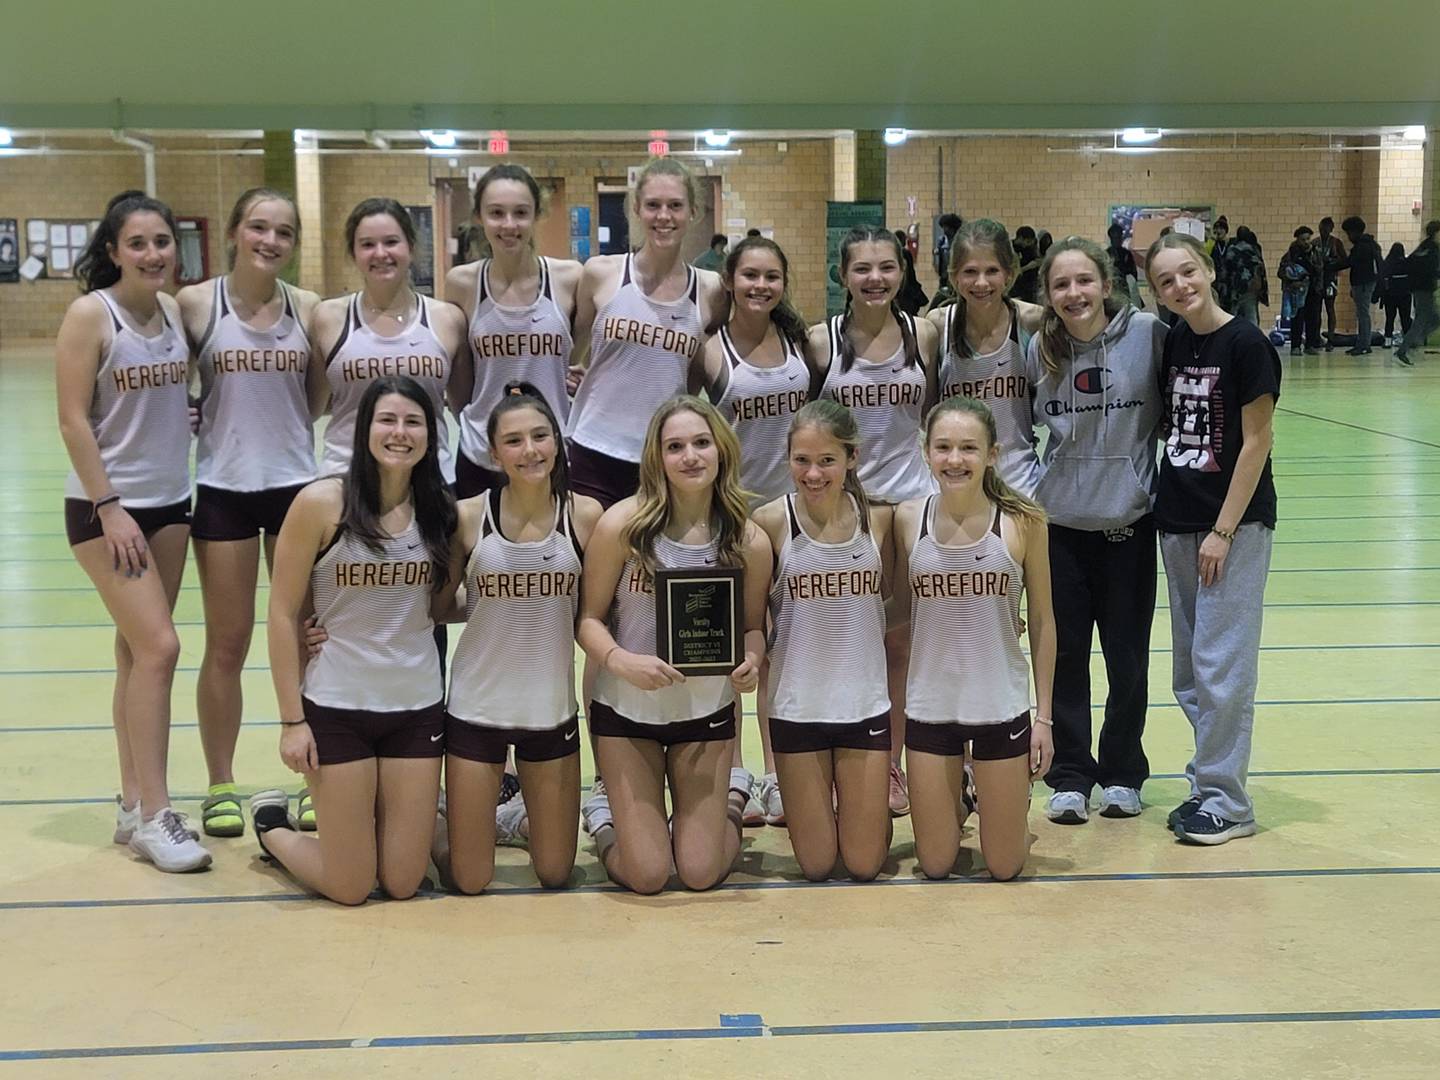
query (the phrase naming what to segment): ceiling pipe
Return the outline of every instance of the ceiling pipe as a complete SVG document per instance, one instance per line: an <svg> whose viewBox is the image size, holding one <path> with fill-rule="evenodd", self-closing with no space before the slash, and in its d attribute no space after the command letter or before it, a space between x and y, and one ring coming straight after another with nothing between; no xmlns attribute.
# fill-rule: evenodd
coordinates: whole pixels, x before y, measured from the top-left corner
<svg viewBox="0 0 1440 1080"><path fill-rule="evenodd" d="M156 147L152 141L132 135L125 128L117 128L112 131L113 141L133 147L141 151L143 157L145 178L144 187L146 194L153 198L157 191L155 159Z"/></svg>

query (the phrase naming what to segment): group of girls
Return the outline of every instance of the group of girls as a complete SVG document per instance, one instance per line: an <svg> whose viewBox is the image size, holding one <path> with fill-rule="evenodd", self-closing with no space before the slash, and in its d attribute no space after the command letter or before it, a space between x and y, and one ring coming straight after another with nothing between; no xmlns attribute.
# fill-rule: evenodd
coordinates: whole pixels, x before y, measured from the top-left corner
<svg viewBox="0 0 1440 1080"><path fill-rule="evenodd" d="M976 221L956 238L950 268L958 302L918 322L895 306L905 264L891 232L857 228L841 247L846 312L808 330L788 301L789 267L780 247L758 236L736 245L720 275L685 265L680 245L701 201L684 166L662 158L643 169L630 204L637 250L579 264L534 253L541 189L519 166L490 169L474 195L489 254L450 273L440 302L410 288L414 226L393 199L362 201L344 229L363 288L324 302L279 280L300 235L294 203L276 191L246 192L228 224L232 272L169 298L176 230L165 206L133 191L113 200L77 273L85 290L62 324L56 353L61 428L74 465L65 508L71 546L117 623L116 728L122 774L115 838L166 871L198 869L211 858L167 796L169 690L179 649L171 617L190 529L186 363L200 374L195 535L208 630L198 706L212 788L201 821L209 835L238 835L244 824L231 770L261 550L271 572L268 636L285 763L306 777L298 816L278 789L250 797L261 848L299 881L340 902L413 895L433 857L447 886L477 893L493 875L497 796L512 752L523 796L516 801L537 877L549 887L571 880L579 809L611 879L638 892L714 886L730 872L745 818L786 823L804 875L874 877L889 853L891 813L913 812L918 863L930 877L951 872L965 816L981 801L981 852L996 879L1021 872L1031 778L1051 779L1051 818L1081 821L1094 783L1117 813L1137 812L1156 525L1171 582L1177 696L1197 730L1191 799L1170 816L1182 837L1212 843L1255 829L1244 787L1263 581L1275 511L1268 461L1269 412L1279 381L1212 298L1204 250L1167 236L1146 267L1161 297L1186 323L1163 342L1150 317L1114 309L1104 254L1081 240L1056 243L1040 267L1044 308L1007 300L1016 262L1002 226ZM654 571L708 562L744 569L745 660L730 676L685 677L655 656ZM1098 623L1112 688L1098 764L1090 756L1086 653ZM737 696L758 687L767 776L757 785L739 764ZM584 701L599 775L580 808L575 643L585 651ZM446 680L437 625L465 622ZM321 466L313 465L311 419L329 409ZM1151 519L1154 423L1167 437ZM459 459L449 453L446 405L459 420ZM1039 462L1030 409L1052 434ZM1033 692L1019 642L1030 635Z"/></svg>

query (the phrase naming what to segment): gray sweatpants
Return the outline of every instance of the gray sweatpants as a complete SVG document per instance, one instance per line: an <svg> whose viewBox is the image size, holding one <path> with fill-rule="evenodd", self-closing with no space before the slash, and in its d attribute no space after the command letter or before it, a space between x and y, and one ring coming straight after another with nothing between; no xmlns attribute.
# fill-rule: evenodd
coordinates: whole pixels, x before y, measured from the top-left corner
<svg viewBox="0 0 1440 1080"><path fill-rule="evenodd" d="M1186 770L1193 796L1202 800L1202 809L1232 821L1248 822L1255 816L1246 785L1251 748L1263 610L1263 594L1270 563L1273 530L1253 522L1238 529L1218 582L1205 588L1199 583L1198 550L1207 533L1161 534L1160 545L1168 582L1173 647L1172 678L1174 695L1195 731L1195 753Z"/></svg>

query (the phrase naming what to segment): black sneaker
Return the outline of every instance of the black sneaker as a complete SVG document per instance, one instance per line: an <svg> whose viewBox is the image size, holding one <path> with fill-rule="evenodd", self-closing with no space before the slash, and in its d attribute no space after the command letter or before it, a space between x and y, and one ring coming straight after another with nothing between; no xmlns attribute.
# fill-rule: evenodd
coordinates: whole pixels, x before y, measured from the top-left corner
<svg viewBox="0 0 1440 1080"><path fill-rule="evenodd" d="M506 804L520 792L520 782L515 774L506 771L503 775L496 806Z"/></svg>
<svg viewBox="0 0 1440 1080"><path fill-rule="evenodd" d="M1312 347L1306 347L1303 351L1303 355L1310 356L1316 356L1320 355L1320 350Z"/></svg>
<svg viewBox="0 0 1440 1080"><path fill-rule="evenodd" d="M1397 351L1395 354L1395 359L1401 364L1408 367L1414 367L1414 362L1405 353Z"/></svg>
<svg viewBox="0 0 1440 1080"><path fill-rule="evenodd" d="M269 789L253 793L249 800L256 837L265 860L273 859L265 842L265 834L274 829L296 829L296 821L288 813L288 795L280 789Z"/></svg>
<svg viewBox="0 0 1440 1080"><path fill-rule="evenodd" d="M1167 814L1166 824L1167 828L1173 831L1178 823L1183 819L1191 816L1199 811L1202 805L1202 799L1192 797L1183 802Z"/></svg>
<svg viewBox="0 0 1440 1080"><path fill-rule="evenodd" d="M1199 811L1180 820L1173 829L1179 839L1192 843L1210 846L1222 844L1234 838L1253 836L1256 831L1255 821L1235 822L1206 811Z"/></svg>

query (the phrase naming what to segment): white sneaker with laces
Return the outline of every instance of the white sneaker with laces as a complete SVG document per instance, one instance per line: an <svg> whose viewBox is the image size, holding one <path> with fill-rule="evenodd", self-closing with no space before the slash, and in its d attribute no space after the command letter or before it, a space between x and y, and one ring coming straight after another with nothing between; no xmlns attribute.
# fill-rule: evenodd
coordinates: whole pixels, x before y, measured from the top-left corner
<svg viewBox="0 0 1440 1080"><path fill-rule="evenodd" d="M528 818L523 792L517 794L508 801L499 805L496 810L496 845L523 848L528 846L528 837L523 830Z"/></svg>
<svg viewBox="0 0 1440 1080"><path fill-rule="evenodd" d="M613 827L613 820L608 799L603 782L597 777L590 794L582 805L581 812L583 825L586 833L592 836L601 828L609 826Z"/></svg>
<svg viewBox="0 0 1440 1080"><path fill-rule="evenodd" d="M187 872L210 866L212 856L194 837L186 827L182 816L167 806L148 821L144 821L136 828L129 841L131 850L152 863L156 868L169 873Z"/></svg>
<svg viewBox="0 0 1440 1080"><path fill-rule="evenodd" d="M1088 821L1088 799L1082 792L1070 791L1060 791L1052 794L1047 802L1046 815L1051 822L1063 824L1082 824Z"/></svg>
<svg viewBox="0 0 1440 1080"><path fill-rule="evenodd" d="M139 802L131 809L125 809L122 796L117 795L115 800L116 804L116 823L112 841L117 844L128 844L133 834L142 822L141 810Z"/></svg>
<svg viewBox="0 0 1440 1080"><path fill-rule="evenodd" d="M757 800L762 808L764 824L774 826L785 826L785 817L783 804L776 774L770 773L757 778Z"/></svg>
<svg viewBox="0 0 1440 1080"><path fill-rule="evenodd" d="M742 815L742 823L746 828L762 826L766 823L764 808L760 798L764 777L758 777L754 779Z"/></svg>
<svg viewBox="0 0 1440 1080"><path fill-rule="evenodd" d="M1137 789L1116 785L1103 788L1098 800L1100 816L1111 818L1126 818L1140 816L1142 809L1140 793Z"/></svg>

